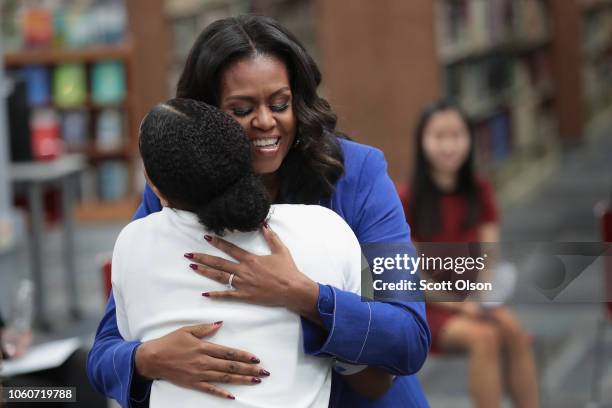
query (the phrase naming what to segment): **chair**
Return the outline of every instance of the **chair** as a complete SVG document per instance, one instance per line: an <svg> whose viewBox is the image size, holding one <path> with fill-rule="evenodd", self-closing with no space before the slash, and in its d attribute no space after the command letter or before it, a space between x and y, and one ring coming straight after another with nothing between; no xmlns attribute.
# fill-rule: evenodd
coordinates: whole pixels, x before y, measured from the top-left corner
<svg viewBox="0 0 612 408"><path fill-rule="evenodd" d="M112 265L110 260L106 260L103 264L101 269L103 284L104 291L105 295L105 300L106 298L107 300L110 295L112 289L111 276L111 267Z"/></svg>
<svg viewBox="0 0 612 408"><path fill-rule="evenodd" d="M605 353L606 349L606 333L612 321L612 301L606 301L603 315L598 324L593 355L594 359L593 374L591 388L591 397L588 408L597 408L601 407L602 393L601 382L606 359ZM599 203L595 209L596 215L600 221L602 241L612 243L612 199L611 201ZM612 247L605 252L603 260L604 275L605 299L612 299Z"/></svg>

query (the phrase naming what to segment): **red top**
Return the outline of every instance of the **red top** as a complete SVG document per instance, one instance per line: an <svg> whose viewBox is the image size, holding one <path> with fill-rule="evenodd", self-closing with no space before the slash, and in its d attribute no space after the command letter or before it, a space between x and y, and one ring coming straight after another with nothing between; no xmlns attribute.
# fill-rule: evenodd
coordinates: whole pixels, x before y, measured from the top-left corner
<svg viewBox="0 0 612 408"><path fill-rule="evenodd" d="M485 180L478 178L477 183L480 194L480 207L481 209L478 222L470 228L464 229L462 225L467 214L467 202L465 198L457 193L452 193L444 194L440 203L441 217L440 231L434 237L421 237L412 230L412 239L417 242L477 242L480 240L479 233L479 228L483 225L489 223L499 223L499 213L495 201L491 185ZM415 224L410 213L408 203L413 199L409 194L407 188L398 185L398 192L403 203L404 209L409 225Z"/></svg>
<svg viewBox="0 0 612 408"><path fill-rule="evenodd" d="M443 194L440 205L441 220L439 233L432 237L422 237L412 231L412 239L416 242L449 242L454 243L479 242L479 228L485 224L499 222L499 214L496 206L492 189L489 183L482 179L478 178L477 183L480 196L480 212L477 223L472 227L465 229L462 224L467 212L467 200L458 193ZM426 305L427 309L427 319L432 335L432 343L431 352L436 353L441 351L439 342L441 337L441 332L448 322L456 312L447 309L428 302ZM405 187L398 186L398 191L403 204L406 217L410 225L413 225L413 219L410 213L408 204L412 198ZM430 271L434 280L449 280L459 276L448 271ZM464 297L468 295L470 291L455 291L455 293ZM459 255L451 248L444 247L437 250L446 251L452 250L455 257ZM470 279L473 278L469 273L461 276ZM427 248L435 252L436 248Z"/></svg>

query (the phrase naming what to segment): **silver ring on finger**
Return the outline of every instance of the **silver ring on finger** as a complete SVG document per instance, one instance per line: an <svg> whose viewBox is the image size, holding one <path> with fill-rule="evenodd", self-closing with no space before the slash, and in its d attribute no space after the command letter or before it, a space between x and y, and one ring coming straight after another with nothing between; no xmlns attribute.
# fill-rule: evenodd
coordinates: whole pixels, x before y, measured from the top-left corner
<svg viewBox="0 0 612 408"><path fill-rule="evenodd" d="M231 290L235 289L232 284L233 282L234 276L235 278L235 273L231 273L229 277L229 279L227 285L228 289L232 289Z"/></svg>

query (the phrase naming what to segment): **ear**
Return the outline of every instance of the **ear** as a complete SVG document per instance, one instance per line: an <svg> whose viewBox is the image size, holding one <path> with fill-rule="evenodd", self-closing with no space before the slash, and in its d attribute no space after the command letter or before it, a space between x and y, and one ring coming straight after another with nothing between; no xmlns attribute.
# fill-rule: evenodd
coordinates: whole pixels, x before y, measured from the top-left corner
<svg viewBox="0 0 612 408"><path fill-rule="evenodd" d="M160 202L163 207L167 207L169 206L169 202L168 201L159 190L152 182L149 177L145 169L144 171L144 175L147 182L153 191L160 201Z"/></svg>

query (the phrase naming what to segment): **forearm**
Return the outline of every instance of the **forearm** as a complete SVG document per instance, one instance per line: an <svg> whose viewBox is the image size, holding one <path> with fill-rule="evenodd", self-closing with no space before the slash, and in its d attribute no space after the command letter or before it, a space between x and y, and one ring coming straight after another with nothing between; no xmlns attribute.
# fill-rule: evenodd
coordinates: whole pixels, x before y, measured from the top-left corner
<svg viewBox="0 0 612 408"><path fill-rule="evenodd" d="M114 296L110 294L105 313L99 325L94 342L87 359L87 374L91 384L100 393L119 402L123 407L130 407L147 406L148 394L152 382L138 375L135 371L135 355L141 343L137 342L128 342L124 340L118 329ZM142 201L132 219L138 219L161 209L159 201L149 187L145 186Z"/></svg>
<svg viewBox="0 0 612 408"><path fill-rule="evenodd" d="M319 298L319 285L315 282L304 276L304 278L296 282L292 282L291 288L287 293L286 299L287 308L320 327L324 327L317 305Z"/></svg>
<svg viewBox="0 0 612 408"><path fill-rule="evenodd" d="M424 302L363 302L360 296L333 288L334 296L326 302L321 303L331 304L330 311L321 315L328 332L317 331L306 322L302 321L305 332L305 349L308 354L335 356L348 362L377 367L396 375L408 375L417 372L425 361L432 340L425 318ZM408 253L415 254L410 239L410 231L395 187L388 175L383 153L371 148L360 164L360 172L366 176L359 178L354 190L344 190L344 194L351 194L350 198L337 204L344 206L343 217L351 227L362 246L372 243L403 244Z"/></svg>
<svg viewBox="0 0 612 408"><path fill-rule="evenodd" d="M92 385L97 391L108 397L117 400L123 407L138 407L139 403L147 400L151 382L140 379L136 376L134 368L134 359L135 353L140 344L136 341L128 342L121 337L117 327L114 302L112 295L104 315L98 329L93 346L89 353L87 361L87 374Z"/></svg>

